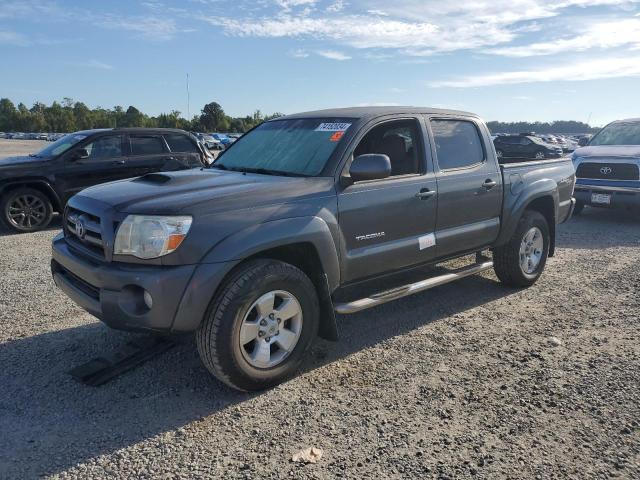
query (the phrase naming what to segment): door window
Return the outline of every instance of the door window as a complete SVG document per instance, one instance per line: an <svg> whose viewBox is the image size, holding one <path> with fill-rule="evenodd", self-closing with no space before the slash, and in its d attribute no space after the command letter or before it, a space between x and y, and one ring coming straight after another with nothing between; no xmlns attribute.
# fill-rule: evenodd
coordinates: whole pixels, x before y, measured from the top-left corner
<svg viewBox="0 0 640 480"><path fill-rule="evenodd" d="M164 153L164 145L161 137L149 136L130 136L131 148L131 155L147 155L160 154Z"/></svg>
<svg viewBox="0 0 640 480"><path fill-rule="evenodd" d="M180 134L168 134L164 136L169 147L172 152L183 153L187 152L194 153L199 153L199 152L195 144L188 136Z"/></svg>
<svg viewBox="0 0 640 480"><path fill-rule="evenodd" d="M432 120L431 124L437 151L438 164L441 170L446 170L467 167L484 162L484 152L482 144L477 128L472 122L457 120Z"/></svg>
<svg viewBox="0 0 640 480"><path fill-rule="evenodd" d="M84 147L87 151L89 155L88 159L99 159L116 158L122 156L122 144L120 136L103 136L90 143Z"/></svg>
<svg viewBox="0 0 640 480"><path fill-rule="evenodd" d="M384 154L389 157L391 164L391 176L422 173L422 166L420 160L420 139L417 122L413 120L405 120L385 123L375 127L364 136L354 151L354 157L365 154Z"/></svg>

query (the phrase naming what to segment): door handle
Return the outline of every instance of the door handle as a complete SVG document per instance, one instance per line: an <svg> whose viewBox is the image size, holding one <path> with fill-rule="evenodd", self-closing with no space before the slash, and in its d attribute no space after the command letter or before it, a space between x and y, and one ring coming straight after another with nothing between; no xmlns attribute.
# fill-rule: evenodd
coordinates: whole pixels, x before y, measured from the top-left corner
<svg viewBox="0 0 640 480"><path fill-rule="evenodd" d="M435 195L437 191L429 190L428 188L424 188L419 191L419 192L415 194L415 197L420 199L422 200L427 199Z"/></svg>
<svg viewBox="0 0 640 480"><path fill-rule="evenodd" d="M118 165L123 165L125 164L125 160L115 160L111 162L113 163L111 164Z"/></svg>
<svg viewBox="0 0 640 480"><path fill-rule="evenodd" d="M496 182L490 179L486 179L482 186L487 190L489 190L496 186L497 184Z"/></svg>

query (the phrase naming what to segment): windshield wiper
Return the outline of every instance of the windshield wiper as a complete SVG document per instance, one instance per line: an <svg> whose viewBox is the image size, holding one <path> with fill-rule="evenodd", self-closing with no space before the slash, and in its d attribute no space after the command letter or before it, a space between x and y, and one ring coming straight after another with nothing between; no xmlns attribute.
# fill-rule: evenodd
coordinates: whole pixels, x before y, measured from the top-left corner
<svg viewBox="0 0 640 480"><path fill-rule="evenodd" d="M35 154L31 153L30 155L29 153L29 157L37 158L41 158L42 157L38 154Z"/></svg>
<svg viewBox="0 0 640 480"><path fill-rule="evenodd" d="M306 177L306 175L297 173L283 171L271 169L262 168L246 167L228 167L222 164L216 165L215 163L211 166L217 168L224 170L228 170L243 173L249 173L269 175L276 176L299 177Z"/></svg>

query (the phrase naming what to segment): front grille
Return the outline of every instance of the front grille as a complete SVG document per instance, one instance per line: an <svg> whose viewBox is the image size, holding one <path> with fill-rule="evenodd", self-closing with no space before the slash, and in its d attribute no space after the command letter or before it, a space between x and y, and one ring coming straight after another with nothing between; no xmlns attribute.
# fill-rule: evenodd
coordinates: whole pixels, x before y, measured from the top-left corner
<svg viewBox="0 0 640 480"><path fill-rule="evenodd" d="M633 164L613 163L592 163L586 162L580 164L577 169L576 176L579 178L600 179L611 180L638 180L640 176L640 171L637 165Z"/></svg>
<svg viewBox="0 0 640 480"><path fill-rule="evenodd" d="M65 216L64 224L67 240L74 246L80 246L104 258L104 249L100 217L94 215L74 208L68 207Z"/></svg>

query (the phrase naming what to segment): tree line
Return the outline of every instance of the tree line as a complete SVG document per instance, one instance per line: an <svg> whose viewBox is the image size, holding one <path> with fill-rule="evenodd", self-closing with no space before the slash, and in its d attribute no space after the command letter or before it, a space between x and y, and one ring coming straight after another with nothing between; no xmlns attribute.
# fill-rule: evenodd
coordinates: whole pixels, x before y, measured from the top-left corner
<svg viewBox="0 0 640 480"><path fill-rule="evenodd" d="M504 122L492 121L487 124L492 133L504 133L515 134L527 132L534 132L540 134L577 134L596 133L600 128L592 127L585 123L576 121L533 122Z"/></svg>
<svg viewBox="0 0 640 480"><path fill-rule="evenodd" d="M121 106L106 108L100 107L90 108L84 103L65 97L61 102L54 101L49 106L37 101L30 109L23 102L16 105L8 98L0 98L0 132L44 132L63 133L96 128L135 127L143 127L180 128L188 131L209 132L232 132L243 133L263 122L283 115L279 113L264 116L258 109L251 115L243 117L233 117L226 115L221 105L215 102L207 103L198 115L189 120L182 117L180 111L174 110L151 117L130 105L126 110Z"/></svg>
<svg viewBox="0 0 640 480"><path fill-rule="evenodd" d="M60 102L54 101L48 106L38 101L30 108L21 102L16 106L9 98L0 98L0 132L70 132L95 128L140 127L178 128L190 131L205 132L234 132L243 133L265 121L282 116L281 112L265 116L258 110L244 117L233 117L226 115L221 105L215 102L207 103L199 114L190 119L183 118L180 111L174 110L151 117L131 105L125 110L122 106L90 108L85 104L66 97ZM490 121L488 125L492 133L519 133L526 132L567 134L596 133L599 128L594 128L585 123L576 121L532 122L506 122Z"/></svg>

